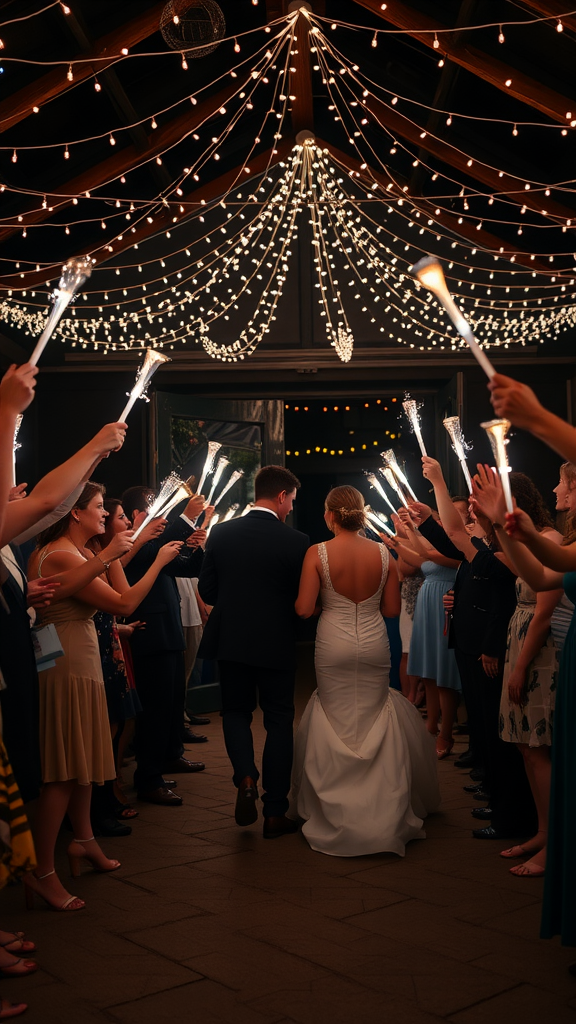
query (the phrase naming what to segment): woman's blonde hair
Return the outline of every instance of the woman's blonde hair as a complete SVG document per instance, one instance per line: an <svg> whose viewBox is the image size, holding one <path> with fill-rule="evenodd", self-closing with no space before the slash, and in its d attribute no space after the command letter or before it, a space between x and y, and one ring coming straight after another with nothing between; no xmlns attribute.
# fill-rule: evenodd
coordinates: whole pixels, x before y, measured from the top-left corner
<svg viewBox="0 0 576 1024"><path fill-rule="evenodd" d="M365 526L364 496L355 488L348 485L332 488L327 496L324 507L333 515L335 523L343 529L356 532Z"/></svg>

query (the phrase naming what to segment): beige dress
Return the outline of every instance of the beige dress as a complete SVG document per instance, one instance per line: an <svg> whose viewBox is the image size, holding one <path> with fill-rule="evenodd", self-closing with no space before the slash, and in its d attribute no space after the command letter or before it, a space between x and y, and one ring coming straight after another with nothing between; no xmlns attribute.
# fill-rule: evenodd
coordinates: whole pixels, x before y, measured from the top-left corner
<svg viewBox="0 0 576 1024"><path fill-rule="evenodd" d="M98 639L93 619L96 610L75 597L56 602L39 613L40 624L54 623L65 656L56 659L55 667L39 672L40 715L40 742L43 782L75 780L84 785L112 780L116 775ZM38 576L42 576L42 564L48 552L44 550L39 561Z"/></svg>

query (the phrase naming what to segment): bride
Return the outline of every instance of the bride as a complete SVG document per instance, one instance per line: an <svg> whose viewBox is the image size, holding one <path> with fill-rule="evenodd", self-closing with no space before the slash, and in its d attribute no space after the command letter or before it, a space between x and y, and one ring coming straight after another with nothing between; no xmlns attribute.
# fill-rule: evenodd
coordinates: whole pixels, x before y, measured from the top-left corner
<svg viewBox="0 0 576 1024"><path fill-rule="evenodd" d="M405 843L415 838L426 838L421 826L427 813L437 810L440 802L434 742L426 730L417 710L398 692L389 688L390 653L384 618L400 615L399 579L386 547L360 535L365 523L363 495L350 485L331 489L325 504L325 520L335 539L309 548L303 566L295 612L304 619L313 615L320 601L321 611L316 638L315 663L318 688L307 705L296 736L291 810L304 820L302 831L313 850L336 856L354 856L384 852L405 853Z"/></svg>

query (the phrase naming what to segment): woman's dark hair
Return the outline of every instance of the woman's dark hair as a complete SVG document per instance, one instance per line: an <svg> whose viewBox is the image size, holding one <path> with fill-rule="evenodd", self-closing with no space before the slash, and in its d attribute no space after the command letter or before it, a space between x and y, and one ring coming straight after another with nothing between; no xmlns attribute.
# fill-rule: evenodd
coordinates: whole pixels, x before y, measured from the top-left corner
<svg viewBox="0 0 576 1024"><path fill-rule="evenodd" d="M510 477L510 483L512 494L520 508L529 515L537 530L541 530L554 527L554 522L541 494L527 475L519 472L511 472Z"/></svg>
<svg viewBox="0 0 576 1024"><path fill-rule="evenodd" d="M70 512L40 534L38 535L36 543L37 548L41 548L53 541L63 536L68 530L72 517L73 510L85 510L93 499L98 494L105 495L105 486L89 480L85 485L83 490Z"/></svg>
<svg viewBox="0 0 576 1024"><path fill-rule="evenodd" d="M327 496L325 503L326 510L331 512L337 525L346 531L357 532L365 526L365 503L363 495L355 487L344 485L332 489Z"/></svg>

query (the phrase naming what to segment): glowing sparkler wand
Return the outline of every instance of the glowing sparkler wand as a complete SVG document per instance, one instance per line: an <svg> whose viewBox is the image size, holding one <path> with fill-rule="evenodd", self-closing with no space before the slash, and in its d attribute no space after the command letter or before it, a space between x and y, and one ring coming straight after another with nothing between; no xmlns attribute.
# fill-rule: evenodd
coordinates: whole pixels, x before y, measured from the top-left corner
<svg viewBox="0 0 576 1024"><path fill-rule="evenodd" d="M227 465L229 465L229 461L225 456L221 456L218 461L214 474L211 488L205 505L211 505L213 496L215 492L218 483Z"/></svg>
<svg viewBox="0 0 576 1024"><path fill-rule="evenodd" d="M375 475L371 473L366 473L366 477L370 485L374 488L395 515L397 511L384 490L384 489Z"/></svg>
<svg viewBox="0 0 576 1024"><path fill-rule="evenodd" d="M391 468L387 466L379 469L380 471L385 478L388 484L397 495L401 504L408 509L406 498Z"/></svg>
<svg viewBox="0 0 576 1024"><path fill-rule="evenodd" d="M17 439L20 427L23 419L23 414L19 413L16 418L13 441L13 474L12 472L13 480L13 486L16 486L16 451L23 446L17 441Z"/></svg>
<svg viewBox="0 0 576 1024"><path fill-rule="evenodd" d="M125 422L129 413L138 399L146 397L145 393L148 385L153 375L160 365L162 363L170 361L169 357L149 347L146 352L146 356L142 366L138 371L135 383L130 393L128 401L119 418L119 422Z"/></svg>
<svg viewBox="0 0 576 1024"><path fill-rule="evenodd" d="M214 514L207 528L207 536L209 535L211 530L218 522L220 518L219 513L214 513Z"/></svg>
<svg viewBox="0 0 576 1024"><path fill-rule="evenodd" d="M212 474L216 455L222 446L220 443L213 441L208 441L208 451L198 486L198 493L202 493L202 488L208 475Z"/></svg>
<svg viewBox="0 0 576 1024"><path fill-rule="evenodd" d="M245 507L239 517L243 517L248 514L254 506L254 503L250 502Z"/></svg>
<svg viewBox="0 0 576 1024"><path fill-rule="evenodd" d="M460 463L468 487L469 493L472 493L472 483L470 474L467 465L466 456L465 452L467 447L462 430L459 417L457 416L444 418L443 424L449 435L452 443L452 447Z"/></svg>
<svg viewBox="0 0 576 1024"><path fill-rule="evenodd" d="M391 449L381 453L381 456L384 461L385 466L387 466L391 469L402 488L412 497L414 501L418 500L408 481L407 477L398 464L394 451Z"/></svg>
<svg viewBox="0 0 576 1024"><path fill-rule="evenodd" d="M364 511L366 516L376 527L378 532L384 531L391 536L395 536L394 532L369 505L365 505Z"/></svg>
<svg viewBox="0 0 576 1024"><path fill-rule="evenodd" d="M407 397L403 403L403 409L411 425L418 442L422 455L426 457L427 453L421 431L420 419L418 411L418 405L416 401Z"/></svg>
<svg viewBox="0 0 576 1024"><path fill-rule="evenodd" d="M437 257L428 256L419 261L408 270L426 289L433 293L444 307L457 331L466 341L479 364L490 379L494 376L495 370L487 356L480 347L473 334L470 325L452 298L447 287L442 267Z"/></svg>
<svg viewBox="0 0 576 1024"><path fill-rule="evenodd" d="M512 513L514 509L510 485L509 473L510 469L508 461L506 448L507 442L506 435L511 425L509 420L503 418L480 423L488 435L496 464L502 483L507 511Z"/></svg>
<svg viewBox="0 0 576 1024"><path fill-rule="evenodd" d="M55 299L53 307L42 333L29 360L32 365L36 365L65 310L73 298L75 293L90 276L94 262L89 256L70 260L63 266L58 288L54 291Z"/></svg>
<svg viewBox="0 0 576 1024"><path fill-rule="evenodd" d="M219 495L217 499L215 499L214 504L216 507L221 502L223 498L236 482L239 479L244 475L244 470L235 470L231 475L226 485Z"/></svg>
<svg viewBox="0 0 576 1024"><path fill-rule="evenodd" d="M229 507L222 520L222 522L226 522L235 517L236 513L239 508L239 503L235 503Z"/></svg>
<svg viewBox="0 0 576 1024"><path fill-rule="evenodd" d="M173 472L163 481L157 496L150 504L146 517L134 533L132 538L136 539L145 527L152 519L157 518L164 505L169 501L171 496L184 484L178 475Z"/></svg>

